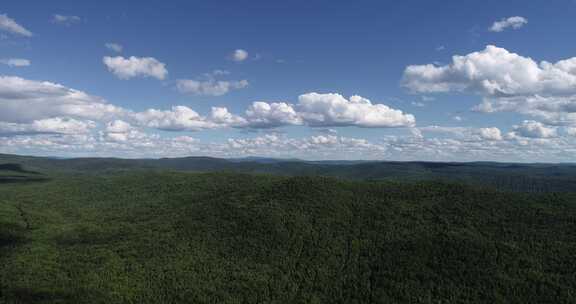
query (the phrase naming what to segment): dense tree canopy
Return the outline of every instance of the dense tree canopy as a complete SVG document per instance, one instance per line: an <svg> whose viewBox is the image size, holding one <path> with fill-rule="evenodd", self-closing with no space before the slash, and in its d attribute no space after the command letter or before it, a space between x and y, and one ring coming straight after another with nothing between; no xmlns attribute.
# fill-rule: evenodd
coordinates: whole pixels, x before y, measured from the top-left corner
<svg viewBox="0 0 576 304"><path fill-rule="evenodd" d="M27 303L573 303L576 298L576 209L572 193L511 193L444 182L351 181L322 177L287 177L230 173L191 173L139 171L108 175L57 176L45 181L22 181L0 184L0 302Z"/></svg>

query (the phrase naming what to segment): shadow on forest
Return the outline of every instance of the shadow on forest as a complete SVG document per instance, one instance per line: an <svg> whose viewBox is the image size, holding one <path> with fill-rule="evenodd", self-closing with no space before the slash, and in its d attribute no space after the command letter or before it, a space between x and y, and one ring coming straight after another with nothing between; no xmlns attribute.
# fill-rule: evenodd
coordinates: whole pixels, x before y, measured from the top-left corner
<svg viewBox="0 0 576 304"><path fill-rule="evenodd" d="M40 174L39 172L31 171L24 169L21 164L7 163L3 164L0 164L0 171L9 171L16 172L20 173L33 174L37 175Z"/></svg>
<svg viewBox="0 0 576 304"><path fill-rule="evenodd" d="M21 164L8 163L4 164L0 164L0 172L5 171L9 172L9 175L0 175L0 184L9 183L27 183L48 181L49 179L44 177L40 177L37 175L42 175L41 173L24 169ZM29 176L34 175L36 176Z"/></svg>
<svg viewBox="0 0 576 304"><path fill-rule="evenodd" d="M23 234L25 229L21 226L16 224L8 223L0 223L0 254L3 247L9 247L14 246L25 241Z"/></svg>
<svg viewBox="0 0 576 304"><path fill-rule="evenodd" d="M47 178L36 177L22 176L0 176L0 184L11 183L24 183L45 182L50 180Z"/></svg>
<svg viewBox="0 0 576 304"><path fill-rule="evenodd" d="M68 301L73 297L68 294L55 292L42 291L38 291L26 288L16 289L11 291L12 297L19 300L22 303L30 303L47 302L45 301L51 302L56 301L59 303L62 301Z"/></svg>

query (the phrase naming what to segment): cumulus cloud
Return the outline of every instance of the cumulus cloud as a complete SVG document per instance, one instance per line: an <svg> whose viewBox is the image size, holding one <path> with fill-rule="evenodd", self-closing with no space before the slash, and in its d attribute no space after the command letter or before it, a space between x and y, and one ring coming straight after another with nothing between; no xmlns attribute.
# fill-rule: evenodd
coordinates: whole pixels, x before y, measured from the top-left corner
<svg viewBox="0 0 576 304"><path fill-rule="evenodd" d="M313 127L340 127L353 126L371 128L409 127L415 124L414 116L381 104L374 104L369 100L360 96L353 96L348 99L339 94L330 93L326 94L308 93L299 96L297 104L292 104L284 102L254 102L246 111L247 126L253 128L273 128L288 125L305 125Z"/></svg>
<svg viewBox="0 0 576 304"><path fill-rule="evenodd" d="M259 142L269 143L259 147L263 152L275 146L284 151L304 151L317 148L319 155L334 155L338 153L361 156L383 151L384 147L359 138L349 138L338 136L332 132L302 139L277 138L269 137L255 141L249 140L219 144L213 143L202 145L190 137L177 137L155 134L153 130L180 131L196 131L220 128L270 128L291 125L305 125L315 127L341 126L390 127L412 125L414 121L412 116L379 104L375 104L359 96L347 99L337 94L325 94L311 93L302 95L296 104L284 102L253 102L242 115L233 114L225 107L213 107L209 113L201 114L186 106L177 106L167 109L149 109L138 112L114 105L99 97L52 82L30 80L13 76L0 76L0 147L0 151L7 153L58 153L64 155L87 153L93 155L122 153L141 156L159 155L164 156L202 151L202 154L221 155L241 154L256 148Z"/></svg>
<svg viewBox="0 0 576 304"><path fill-rule="evenodd" d="M552 124L576 124L576 93L576 57L563 60L553 63L545 61L537 62L530 58L513 53L505 49L494 46L487 46L484 50L463 56L453 56L451 64L440 66L431 64L423 65L411 65L405 69L402 84L413 92L422 93L455 92L467 92L477 94L483 97L483 102L474 109L483 112L513 111L538 117Z"/></svg>
<svg viewBox="0 0 576 304"><path fill-rule="evenodd" d="M7 14L0 14L0 31L4 31L13 34L27 37L31 37L33 36L32 32L31 32L6 15Z"/></svg>
<svg viewBox="0 0 576 304"><path fill-rule="evenodd" d="M249 55L247 51L242 49L235 49L230 56L231 60L235 61L236 62L242 62L248 59Z"/></svg>
<svg viewBox="0 0 576 304"><path fill-rule="evenodd" d="M24 135L4 137L0 136L0 153L16 153L38 155L55 155L75 157L83 156L146 157L165 157L188 156L198 154L204 155L209 151L199 152L202 146L199 141L189 136L166 137L136 129L123 133L110 133L104 130L87 134L46 134Z"/></svg>
<svg viewBox="0 0 576 304"><path fill-rule="evenodd" d="M131 139L136 139L140 138L145 137L145 134L134 127L129 123L125 121L117 119L107 123L105 128L101 133L103 137L107 140L115 142L125 142Z"/></svg>
<svg viewBox="0 0 576 304"><path fill-rule="evenodd" d="M499 128L477 128L432 126L419 128L406 128L407 136L384 136L375 140L341 136L332 130L321 129L323 133L312 136L296 138L276 133L244 138L230 138L225 143L215 142L204 142L188 136L176 136L154 133L154 129L174 131L195 131L214 128L233 127L243 128L256 126L256 122L264 121L264 125L306 124L297 108L299 104L277 103L253 104L243 117L231 113L225 107L213 107L209 114L202 115L184 105L165 110L152 109L141 112L135 112L113 106L113 111L98 112L104 101L84 93L48 82L25 82L18 86L18 90L9 91L0 85L0 115L4 115L8 99L22 103L21 113L29 108L39 111L33 115L18 115L14 112L0 118L0 153L17 153L71 156L97 156L158 157L200 155L234 157L252 155L325 159L371 159L468 161L472 160L553 161L571 160L576 150L576 132L569 127L553 127L533 121L522 122L503 137ZM39 105L51 99L59 100L42 109ZM293 121L281 121L287 117L292 117ZM1 79L0 84L5 84L7 79ZM31 103L31 99L40 103Z"/></svg>
<svg viewBox="0 0 576 304"><path fill-rule="evenodd" d="M249 82L246 80L221 80L218 78L232 74L228 71L222 70L215 70L209 73L206 73L202 79L195 80L191 79L179 79L176 86L179 92L186 94L191 94L203 96L221 96L226 94L233 90L242 89L249 86Z"/></svg>
<svg viewBox="0 0 576 304"><path fill-rule="evenodd" d="M416 128L419 132L430 133L441 133L450 135L450 137L465 141L471 142L478 141L499 141L504 139L504 138L500 129L495 127L485 127L481 128L469 127L453 127L441 126L431 125L433 126L428 126ZM416 137L422 137L420 134Z"/></svg>
<svg viewBox="0 0 576 304"><path fill-rule="evenodd" d="M29 130L35 130L39 128L24 125L36 124L47 119L57 119L45 121L72 124L75 120L96 122L100 124L107 124L108 133L124 133L114 132L109 128L118 128L127 124L139 127L173 131L195 131L220 128L240 128L263 129L294 125L304 125L313 127L350 126L382 128L393 127L411 127L416 122L413 116L391 108L382 104L375 104L357 95L347 99L338 94L326 94L310 93L301 95L297 104L292 104L285 102L253 102L242 115L233 114L225 107L212 107L211 112L203 115L186 106L175 106L166 110L152 108L138 112L114 105L99 97L52 82L30 80L13 76L0 76L0 122L12 124L5 125L5 129L23 128Z"/></svg>
<svg viewBox="0 0 576 304"><path fill-rule="evenodd" d="M223 80L219 80L211 79L204 81L195 80L187 79L181 79L177 81L177 89L182 93L209 96L221 96L226 94L235 89L239 89L246 88L250 83L246 80L233 81Z"/></svg>
<svg viewBox="0 0 576 304"><path fill-rule="evenodd" d="M110 121L106 126L106 131L112 133L126 133L132 130L133 128L130 124L122 120L113 120L115 121Z"/></svg>
<svg viewBox="0 0 576 304"><path fill-rule="evenodd" d="M120 53L123 51L123 46L121 44L108 42L109 43L105 43L105 47L110 50L115 52Z"/></svg>
<svg viewBox="0 0 576 304"><path fill-rule="evenodd" d="M386 137L382 143L387 147L387 158L402 160L460 161L476 161L480 160L495 161L529 162L542 161L571 161L575 152L576 138L560 137L546 138L508 137L503 140L470 140L466 138L436 137Z"/></svg>
<svg viewBox="0 0 576 304"><path fill-rule="evenodd" d="M495 127L491 127L489 128L480 128L478 132L481 138L488 140L498 141L503 139L502 136L500 129L499 129Z"/></svg>
<svg viewBox="0 0 576 304"><path fill-rule="evenodd" d="M17 58L7 58L3 59L0 59L0 64L9 65L7 66L14 67L24 67L29 66L31 65L31 61L27 59Z"/></svg>
<svg viewBox="0 0 576 304"><path fill-rule="evenodd" d="M107 66L108 70L121 79L128 79L138 77L152 77L161 80L165 79L168 73L165 64L152 57L137 57L133 56L126 58L119 56L115 57L105 56L103 59L103 63Z"/></svg>
<svg viewBox="0 0 576 304"><path fill-rule="evenodd" d="M378 140L372 141L360 138L354 138L332 135L323 135L298 138L292 138L277 134L270 134L249 138L239 138L229 139L227 147L219 149L232 156L253 155L280 157L294 157L324 159L375 159L449 161L472 161L485 160L508 161L532 161L545 160L564 161L573 159L573 154L575 150L576 138L558 137L543 140L539 138L524 138L520 137L507 139L499 138L495 129L489 128L485 130L472 128L468 128L469 136L464 137L424 136L414 127L412 136L386 136ZM489 138L482 138L479 133L483 133ZM445 131L450 127L437 127ZM313 155L308 151L314 151Z"/></svg>
<svg viewBox="0 0 576 304"><path fill-rule="evenodd" d="M513 29L518 29L522 27L528 23L528 21L526 18L519 16L514 16L512 17L504 18L500 20L493 23L489 30L493 32L501 32L505 30L510 28Z"/></svg>
<svg viewBox="0 0 576 304"><path fill-rule="evenodd" d="M358 96L353 96L348 100L338 94L328 94L309 93L300 96L299 101L296 105L284 102L253 102L242 116L232 114L225 107L213 107L210 115L203 116L185 106L178 106L166 111L152 109L131 115L142 125L165 130L183 130L194 131L206 129L230 127L239 128L263 129L294 125L305 125L313 127L352 126L374 128L409 127L415 125L415 119L413 115L403 113L399 110L392 109L382 104L373 104L368 100Z"/></svg>
<svg viewBox="0 0 576 304"><path fill-rule="evenodd" d="M106 130L93 134L43 134L6 137L0 136L0 153L20 153L45 155L82 156L168 157L173 156L208 155L226 157L239 157L253 155L276 157L295 157L309 159L368 159L462 161L495 160L502 161L572 161L575 151L576 137L556 137L543 139L539 138L520 137L504 140L471 140L464 138L454 138L414 136L385 136L381 139L371 140L331 135L324 135L304 137L290 137L279 134L267 134L254 137L230 138L225 143L211 142L204 142L189 136L162 136L137 130L127 132L125 136L107 136Z"/></svg>
<svg viewBox="0 0 576 304"><path fill-rule="evenodd" d="M319 159L326 158L339 158L337 159L358 157L363 154L363 158L383 158L386 146L372 143L365 139L347 137L332 135L318 135L301 138L291 138L276 134L265 134L265 135L249 138L232 138L228 140L227 145L224 150L228 153L236 156L249 155L262 155L278 157L288 157L299 156L312 150L314 151L314 157Z"/></svg>
<svg viewBox="0 0 576 304"><path fill-rule="evenodd" d="M88 120L80 120L56 117L54 118L35 120L29 123L12 123L0 121L0 135L36 134L44 134L48 133L63 134L84 134L90 132L91 129L95 128L95 123Z"/></svg>
<svg viewBox="0 0 576 304"><path fill-rule="evenodd" d="M65 117L94 120L98 120L121 114L125 112L122 108L106 103L106 101L98 97L90 95L84 92L66 87L60 84L39 81L29 80L13 76L0 76L0 121L19 123L29 123L33 121L50 118Z"/></svg>
<svg viewBox="0 0 576 304"><path fill-rule="evenodd" d="M557 136L557 128L553 127L546 126L540 122L529 120L524 120L520 125L514 126L513 136L517 136L533 138L549 138Z"/></svg>
<svg viewBox="0 0 576 304"><path fill-rule="evenodd" d="M253 128L272 128L287 125L299 125L303 123L301 115L294 110L293 106L287 103L281 102L268 103L264 102L254 102L246 111L246 118L249 122L249 126Z"/></svg>
<svg viewBox="0 0 576 304"><path fill-rule="evenodd" d="M51 22L57 24L68 26L78 23L82 20L79 16L70 15L66 15L54 14L52 17Z"/></svg>
<svg viewBox="0 0 576 304"><path fill-rule="evenodd" d="M213 123L218 126L235 127L244 127L246 124L246 119L237 115L230 113L227 108L223 107L212 107L211 112L209 119Z"/></svg>
<svg viewBox="0 0 576 304"><path fill-rule="evenodd" d="M467 91L494 96L525 95L548 91L559 92L570 90L576 90L573 86L575 74L572 65L576 64L576 59L555 64L544 62L539 65L530 58L524 57L495 46L489 45L482 51L473 53L463 56L453 56L451 65L437 66L432 64L422 65L411 65L404 70L403 85L414 92L427 93L457 91Z"/></svg>
<svg viewBox="0 0 576 304"><path fill-rule="evenodd" d="M137 122L144 126L169 131L181 131L185 130L192 131L196 131L204 129L209 129L217 127L217 124L202 116L190 108L185 106L175 106L168 110L163 110L149 109L143 112L133 114L133 118L135 118Z"/></svg>
<svg viewBox="0 0 576 304"><path fill-rule="evenodd" d="M299 96L298 109L303 120L309 125L322 127L335 126L380 127L407 127L415 125L415 117L410 114L406 114L399 110L393 109L383 104L374 104L369 100L360 96L355 95L347 99L339 94L329 94L310 93Z"/></svg>
<svg viewBox="0 0 576 304"><path fill-rule="evenodd" d="M168 131L199 131L208 129L227 128L243 128L247 126L246 118L230 113L226 107L212 107L211 111L209 115L201 115L192 109L186 106L175 106L168 110L163 110L151 109L141 112L130 113L127 117L133 120L138 126L153 128Z"/></svg>

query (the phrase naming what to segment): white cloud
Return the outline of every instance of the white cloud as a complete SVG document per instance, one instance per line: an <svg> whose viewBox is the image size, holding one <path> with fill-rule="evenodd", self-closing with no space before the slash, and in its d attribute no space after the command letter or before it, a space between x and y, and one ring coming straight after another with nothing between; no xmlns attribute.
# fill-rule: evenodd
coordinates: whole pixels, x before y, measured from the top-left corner
<svg viewBox="0 0 576 304"><path fill-rule="evenodd" d="M576 127L568 127L564 129L566 130L565 131L567 135L572 136L576 136Z"/></svg>
<svg viewBox="0 0 576 304"><path fill-rule="evenodd" d="M263 129L294 125L307 125L312 127L347 126L369 127L374 128L399 127L414 126L415 120L413 116L380 104L372 104L367 100L357 96L351 97L350 101L337 94L325 94L309 93L301 96L298 104L294 105L283 102L253 102L242 116L230 113L226 107L213 107L210 115L204 117L186 106L176 106L169 110L160 110L152 109L142 112L129 114L140 125L164 130L179 131L185 130L190 131L229 127L240 128Z"/></svg>
<svg viewBox="0 0 576 304"><path fill-rule="evenodd" d="M433 125L431 126L421 127L417 128L420 132L431 133L438 133L447 134L451 137L460 140L469 142L482 141L495 141L504 140L500 129L495 127L486 127L482 128L468 127L453 127L439 126Z"/></svg>
<svg viewBox="0 0 576 304"><path fill-rule="evenodd" d="M124 133L110 133L104 130L91 134L49 134L23 135L8 137L0 137L0 153L15 153L39 155L55 155L76 157L83 156L148 157L171 157L196 155L200 154L204 155L208 152L199 152L202 146L199 141L189 136L163 137L156 134L147 133L137 129L133 129Z"/></svg>
<svg viewBox="0 0 576 304"><path fill-rule="evenodd" d="M333 135L318 135L301 138L291 138L276 134L267 134L251 138L230 138L224 150L227 154L235 156L258 155L262 155L276 157L296 157L304 155L310 156L310 151L314 151L313 158L318 159L352 159L360 157L365 158L381 158L385 156L386 146L372 143L365 139L344 137Z"/></svg>
<svg viewBox="0 0 576 304"><path fill-rule="evenodd" d="M539 64L529 58L510 52L505 49L489 45L482 51L473 53L463 56L453 56L451 65L439 66L430 64L424 65L411 65L404 70L403 85L415 92L426 93L456 91L467 91L494 96L515 95L523 95L549 91L555 91L576 90L573 86L573 81L576 81L576 70L571 69L572 64L576 65L576 60L553 65L546 62Z"/></svg>
<svg viewBox="0 0 576 304"><path fill-rule="evenodd" d="M313 127L320 127L353 126L369 128L408 127L415 125L415 119L413 115L404 113L382 104L372 104L370 100L357 96L353 96L348 99L339 94L329 93L330 94L308 93L300 96L296 105L283 102L254 102L246 111L247 128L273 128L288 125L307 125Z"/></svg>
<svg viewBox="0 0 576 304"><path fill-rule="evenodd" d="M80 120L65 118L55 117L57 118L52 118L34 121L32 125L37 131L44 132L58 133L69 134L84 134L88 132L95 127L95 123L91 121L87 120Z"/></svg>
<svg viewBox="0 0 576 304"><path fill-rule="evenodd" d="M0 121L19 123L29 123L33 121L50 118L65 117L94 120L100 120L105 118L123 114L126 111L116 106L106 103L106 101L100 98L78 90L68 88L62 85L50 82L44 82L24 79L19 77L9 76L0 76Z"/></svg>
<svg viewBox="0 0 576 304"><path fill-rule="evenodd" d="M249 122L249 126L255 128L272 128L287 125L298 125L302 124L302 119L299 115L290 104L282 102L269 103L263 102L254 102L246 111L246 118Z"/></svg>
<svg viewBox="0 0 576 304"><path fill-rule="evenodd" d="M491 127L489 128L480 128L478 132L481 138L488 140L498 141L503 139L502 136L500 129L499 129L495 127Z"/></svg>
<svg viewBox="0 0 576 304"><path fill-rule="evenodd" d="M248 59L249 55L247 51L242 49L236 49L230 56L231 60L235 61L236 62L242 62Z"/></svg>
<svg viewBox="0 0 576 304"><path fill-rule="evenodd" d="M242 89L249 86L249 82L246 80L219 80L218 78L232 74L228 71L224 70L215 70L204 75L203 79L196 80L190 79L181 79L177 80L176 88L177 88L179 92L186 94L191 94L203 96L221 96L226 94L233 90Z"/></svg>
<svg viewBox="0 0 576 304"><path fill-rule="evenodd" d="M135 113L133 114L133 118L141 125L148 127L170 131L181 131L185 130L190 131L196 131L206 129L216 128L217 125L188 107L184 106L175 106L168 110L163 110L149 109L143 112Z"/></svg>
<svg viewBox="0 0 576 304"><path fill-rule="evenodd" d="M519 16L512 16L514 17L504 18L502 19L493 23L489 30L493 32L501 32L509 28L514 29L518 29L522 27L528 23L528 21L526 18Z"/></svg>
<svg viewBox="0 0 576 304"><path fill-rule="evenodd" d="M88 120L80 120L56 117L55 118L51 118L36 120L29 123L12 123L0 121L0 135L23 134L43 134L47 133L70 134L85 134L95 127L95 123Z"/></svg>
<svg viewBox="0 0 576 304"><path fill-rule="evenodd" d="M289 137L283 134L275 133L243 138L230 138L225 143L213 142L203 142L190 136L175 136L153 133L131 115L147 116L142 122L151 122L150 127L160 126L165 122L169 125L174 125L171 120L183 125L185 130L191 130L190 121L195 121L191 128L204 128L206 124L217 125L217 121L224 125L243 123L242 119L230 113L224 108L214 108L209 116L204 117L188 109L175 109L153 114L147 112L129 113L124 120L114 119L104 123L102 128L94 127L98 122L65 118L47 119L41 122L31 122L27 124L0 122L0 149L0 153L15 153L45 155L83 156L164 157L176 156L207 155L225 157L237 157L253 155L277 157L295 157L309 159L370 159L411 160L468 161L488 160L509 161L571 161L576 150L576 139L568 128L563 132L569 136L552 136L535 133L532 137L516 134L521 128L529 129L528 122L516 127L510 136L503 137L497 128L470 128L437 126L405 129L411 133L406 136L384 136L377 140L340 136L331 132L305 137Z"/></svg>
<svg viewBox="0 0 576 304"><path fill-rule="evenodd" d="M232 90L246 88L250 83L246 80L234 81L220 80L210 79L205 81L201 81L188 79L181 79L177 81L177 89L182 93L209 96L221 96L226 94Z"/></svg>
<svg viewBox="0 0 576 304"><path fill-rule="evenodd" d="M557 136L557 128L551 127L546 126L540 122L528 120L522 122L520 125L514 126L514 130L513 134L517 136L535 138L549 138Z"/></svg>
<svg viewBox="0 0 576 304"><path fill-rule="evenodd" d="M7 14L0 14L0 31L3 31L18 35L29 37L33 36L32 32L31 32L6 15Z"/></svg>
<svg viewBox="0 0 576 304"><path fill-rule="evenodd" d="M310 93L299 96L298 111L303 120L310 126L353 126L373 128L371 127L407 127L415 125L415 119L413 115L409 114L405 114L399 110L393 109L383 104L374 104L369 100L360 96L351 96L348 100L339 94L327 94Z"/></svg>
<svg viewBox="0 0 576 304"><path fill-rule="evenodd" d="M242 128L247 126L246 118L230 113L226 107L212 107L210 115L203 116L190 108L185 106L175 106L168 110L149 109L142 112L130 113L129 118L133 120L138 126L153 128L168 131L199 131L208 129L227 128L231 127L236 128Z"/></svg>
<svg viewBox="0 0 576 304"><path fill-rule="evenodd" d="M444 133L450 133L456 135L469 135L474 130L473 128L463 127L450 127L434 125L429 126L419 127L418 128L419 130L423 132Z"/></svg>
<svg viewBox="0 0 576 304"><path fill-rule="evenodd" d="M36 81L10 76L0 76L0 152L52 155L99 155L141 157L198 155L231 156L262 155L266 156L329 159L347 158L413 160L463 160L562 161L571 160L576 152L576 133L571 126L561 127L551 126L546 123L527 120L507 130L490 127L485 128L432 126L415 129L413 117L388 107L383 108L361 97L345 98L338 94L303 94L295 104L284 102L255 102L242 114L236 115L224 107L213 107L209 113L201 114L186 106L176 106L166 110L152 109L136 112L111 104L100 98L56 83ZM278 134L271 134L248 138L232 138L224 143L200 141L194 138L164 133L156 133L155 129L175 131L196 131L219 128L263 128L280 127L287 125L299 125L323 128L334 126L386 127L403 126L408 128L392 132L397 136L386 136L386 130L378 140L340 136L332 131L301 138L293 138ZM569 111L569 102L562 105L562 111ZM553 104L554 111L558 111L559 104Z"/></svg>
<svg viewBox="0 0 576 304"><path fill-rule="evenodd" d="M268 128L287 125L306 125L310 123L302 118L314 114L327 117L322 124L314 119L313 126L337 124L343 126L366 123L355 114L342 114L339 105L320 101L317 108L309 104L269 103L255 102L245 111L244 116L232 114L226 107L213 107L209 114L202 115L187 106L175 106L167 110L150 109L138 112L107 103L104 99L55 83L30 80L12 76L0 76L0 144L0 151L5 153L50 154L81 156L85 155L146 156L180 156L195 153L226 156L241 155L250 151L266 153L271 151L269 145L276 146L284 152L297 151L304 154L307 149L315 149L320 157L334 157L339 153L347 153L351 156L377 155L383 148L364 139L339 137L332 133L301 139L260 139L255 142L248 140L236 142L237 149L232 148L232 144L200 143L195 139L187 136L173 137L153 133L153 129L173 131L196 131L220 128ZM373 110L382 115L380 108L362 101L361 112ZM258 142L269 143L258 148ZM394 113L390 117L397 119Z"/></svg>
<svg viewBox="0 0 576 304"><path fill-rule="evenodd" d="M516 112L536 117L546 123L553 125L576 125L576 96L547 96L536 95L532 96L521 96L490 98L484 98L482 103L473 108L473 110L484 113L505 112Z"/></svg>
<svg viewBox="0 0 576 304"><path fill-rule="evenodd" d="M423 137L386 137L382 143L387 147L387 158L401 160L459 161L500 161L523 162L545 161L549 162L556 161L570 161L576 151L576 139L564 137L550 138L545 139L516 137L500 140L471 140L467 138Z"/></svg>
<svg viewBox="0 0 576 304"><path fill-rule="evenodd" d="M107 66L108 70L121 79L128 79L136 77L153 77L161 80L165 79L168 73L165 64L152 57L137 57L133 56L126 58L119 56L115 57L105 56L103 59L103 63Z"/></svg>
<svg viewBox="0 0 576 304"><path fill-rule="evenodd" d="M133 129L133 127L128 123L122 120L115 120L108 123L107 123L106 127L106 131L112 133L126 133Z"/></svg>
<svg viewBox="0 0 576 304"><path fill-rule="evenodd" d="M210 114L209 120L219 126L234 127L244 127L246 124L246 119L242 117L233 114L229 112L227 108L223 107L212 107L211 112L211 116Z"/></svg>
<svg viewBox="0 0 576 304"><path fill-rule="evenodd" d="M54 14L52 17L51 21L56 24L59 24L69 26L73 24L78 23L82 20L79 16L70 15L66 15Z"/></svg>
<svg viewBox="0 0 576 304"><path fill-rule="evenodd" d="M108 42L109 43L105 43L105 47L110 50L115 52L120 53L123 51L123 46L121 44Z"/></svg>
<svg viewBox="0 0 576 304"><path fill-rule="evenodd" d="M9 65L7 66L14 67L21 67L30 66L31 64L30 60L26 59L16 58L7 58L3 59L0 59L0 64Z"/></svg>
<svg viewBox="0 0 576 304"><path fill-rule="evenodd" d="M267 134L255 137L231 138L223 144L214 142L204 142L188 136L166 137L136 129L123 134L109 136L105 130L95 134L63 134L53 135L45 134L4 137L0 136L0 153L12 153L71 156L113 156L136 157L160 157L202 155L225 157L237 157L253 155L276 157L295 157L307 159L365 159L459 161L498 160L499 161L572 161L576 148L576 137L557 137L544 139L519 137L507 140L472 140L466 139L416 136L406 137L387 136L375 141L365 139L330 135L322 135L298 138L277 134Z"/></svg>
<svg viewBox="0 0 576 304"><path fill-rule="evenodd" d="M133 140L147 137L143 132L137 129L127 122L122 120L115 120L107 123L105 128L101 133L104 138L109 141L116 142L125 142L132 139Z"/></svg>
<svg viewBox="0 0 576 304"><path fill-rule="evenodd" d="M482 51L473 53L463 56L453 56L452 63L443 66L429 65L411 65L406 68L403 77L403 85L414 92L423 93L446 92L467 92L477 94L484 98L482 104L478 105L475 110L488 113L503 111L513 111L537 117L553 124L576 124L576 67L576 57L552 63L544 61L538 63L531 58L522 56L494 46L488 46Z"/></svg>
<svg viewBox="0 0 576 304"><path fill-rule="evenodd" d="M38 121L71 123L75 120L95 122L99 124L107 124L108 133L123 133L111 131L110 127L118 128L124 124L120 121L139 127L176 131L195 131L220 128L244 128L259 129L272 128L290 125L305 125L313 127L347 126L370 127L402 127L414 125L414 117L380 104L373 104L368 100L358 96L353 96L348 100L338 94L323 94L311 93L302 95L296 105L284 102L253 102L242 115L232 114L226 107L213 107L209 114L203 116L187 106L174 106L169 110L148 109L141 112L136 112L108 103L104 99L55 83L30 80L12 76L0 76L0 122L11 124L10 128L29 128L28 124L38 124ZM57 119L52 121L46 119Z"/></svg>

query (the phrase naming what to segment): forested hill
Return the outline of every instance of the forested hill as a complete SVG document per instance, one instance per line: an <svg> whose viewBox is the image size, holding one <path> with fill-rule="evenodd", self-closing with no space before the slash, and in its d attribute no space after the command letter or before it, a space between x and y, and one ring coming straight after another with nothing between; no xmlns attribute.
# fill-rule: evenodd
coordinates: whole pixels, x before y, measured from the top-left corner
<svg viewBox="0 0 576 304"><path fill-rule="evenodd" d="M572 193L525 194L496 191L439 182L400 183L387 181L354 181L322 177L290 177L224 173L196 173L142 171L108 175L61 176L42 182L0 184L0 303L406 303L434 304L439 303L576 303L576 208Z"/></svg>
<svg viewBox="0 0 576 304"><path fill-rule="evenodd" d="M412 181L419 180L441 180L487 186L503 190L537 192L557 192L576 191L576 164L525 164L484 162L462 163L362 161L320 161L282 160L263 158L227 159L204 157L195 157L152 159L85 158L65 159L34 157L0 154L0 176L6 172L15 172L1 166L16 167L26 171L48 174L60 173L65 174L92 174L115 173L130 170L165 170L207 172L265 173L292 176L329 176L360 180L383 180L387 179Z"/></svg>

